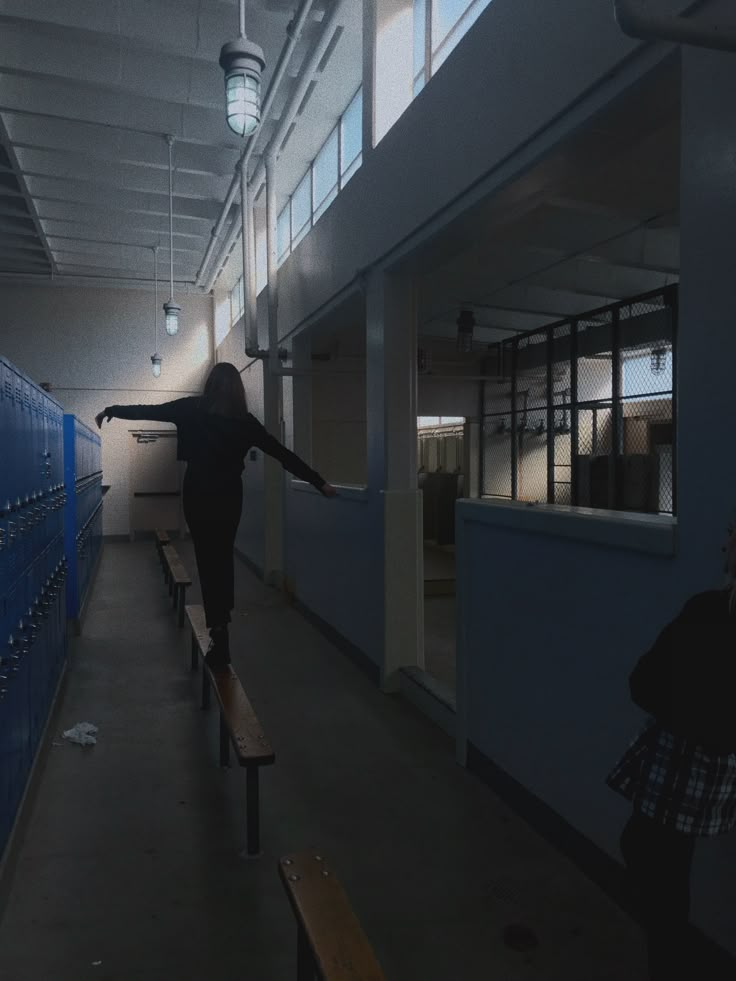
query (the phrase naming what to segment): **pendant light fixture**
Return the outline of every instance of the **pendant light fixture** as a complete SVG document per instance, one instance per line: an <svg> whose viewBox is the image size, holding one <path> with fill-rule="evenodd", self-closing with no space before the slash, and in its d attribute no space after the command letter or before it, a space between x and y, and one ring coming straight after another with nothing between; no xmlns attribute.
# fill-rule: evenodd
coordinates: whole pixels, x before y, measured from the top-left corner
<svg viewBox="0 0 736 981"><path fill-rule="evenodd" d="M248 136L254 132L260 121L261 75L266 65L262 49L245 37L245 0L239 0L239 36L237 40L225 43L221 50L219 63L225 74L226 104L227 123L231 130L239 136Z"/></svg>
<svg viewBox="0 0 736 981"><path fill-rule="evenodd" d="M170 298L164 305L165 317L165 327L168 335L176 335L179 328L179 316L182 308L174 302L173 293L173 186L172 149L175 138L168 134L167 139L169 151L169 198L170 264Z"/></svg>
<svg viewBox="0 0 736 981"><path fill-rule="evenodd" d="M457 351L461 353L471 353L473 349L473 337L474 329L476 322L472 310L462 309L456 322L457 326Z"/></svg>
<svg viewBox="0 0 736 981"><path fill-rule="evenodd" d="M650 353L650 369L653 375L661 375L665 370L667 366L667 348L663 346L658 346L660 347L653 348Z"/></svg>
<svg viewBox="0 0 736 981"><path fill-rule="evenodd" d="M154 256L154 273L155 293L154 316L155 340L155 353L151 356L152 370L153 376L156 378L160 377L161 369L162 359L157 350L157 332L158 310L157 266L157 260L158 246L154 246L152 249Z"/></svg>

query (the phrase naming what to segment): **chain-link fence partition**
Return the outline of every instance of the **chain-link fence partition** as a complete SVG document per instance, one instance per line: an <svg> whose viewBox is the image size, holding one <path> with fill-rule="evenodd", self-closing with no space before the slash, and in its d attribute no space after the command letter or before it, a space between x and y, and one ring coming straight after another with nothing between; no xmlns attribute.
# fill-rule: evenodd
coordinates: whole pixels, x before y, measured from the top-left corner
<svg viewBox="0 0 736 981"><path fill-rule="evenodd" d="M565 504L595 508L675 514L676 507L674 423L677 287L671 286L524 334L503 344L499 359L506 376L502 382L484 382L481 456L482 494L523 501Z"/></svg>

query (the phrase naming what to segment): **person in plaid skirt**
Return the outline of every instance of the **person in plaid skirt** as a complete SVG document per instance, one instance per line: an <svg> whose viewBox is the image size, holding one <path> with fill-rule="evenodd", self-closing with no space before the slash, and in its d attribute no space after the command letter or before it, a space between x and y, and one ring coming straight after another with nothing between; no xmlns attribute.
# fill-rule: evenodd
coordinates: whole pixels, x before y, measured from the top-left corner
<svg viewBox="0 0 736 981"><path fill-rule="evenodd" d="M732 706L736 684L736 534L731 526L725 548L728 583L726 588L704 592L692 597L638 663L630 677L631 699L651 716L606 779L607 785L633 803L633 812L620 838L631 897L646 932L650 981L698 977L689 947L690 879L696 837L724 834L736 828L736 714Z"/></svg>

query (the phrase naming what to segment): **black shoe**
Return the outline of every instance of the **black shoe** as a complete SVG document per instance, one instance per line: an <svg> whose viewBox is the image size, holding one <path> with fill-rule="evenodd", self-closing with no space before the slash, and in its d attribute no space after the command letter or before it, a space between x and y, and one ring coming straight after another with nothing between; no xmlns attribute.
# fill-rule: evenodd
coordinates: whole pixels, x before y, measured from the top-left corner
<svg viewBox="0 0 736 981"><path fill-rule="evenodd" d="M214 627L210 629L210 633L211 641L207 652L205 656L205 661L209 668L215 669L224 667L231 663L227 627Z"/></svg>

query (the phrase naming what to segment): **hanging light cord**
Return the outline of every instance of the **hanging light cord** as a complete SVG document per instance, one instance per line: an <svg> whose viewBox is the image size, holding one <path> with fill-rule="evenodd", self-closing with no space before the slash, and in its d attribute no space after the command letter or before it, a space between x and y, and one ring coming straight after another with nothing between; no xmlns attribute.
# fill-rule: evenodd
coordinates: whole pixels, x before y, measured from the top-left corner
<svg viewBox="0 0 736 981"><path fill-rule="evenodd" d="M243 38L246 36L245 27L245 0L240 0L239 13L239 17L240 37Z"/></svg>
<svg viewBox="0 0 736 981"><path fill-rule="evenodd" d="M168 136L169 158L169 195L170 253L170 298L173 302L173 181L172 158L172 149L174 140L173 136Z"/></svg>
<svg viewBox="0 0 736 981"><path fill-rule="evenodd" d="M157 336L158 308L157 276L157 254L158 248L153 246L154 262L154 271L155 293L155 309L154 314L155 336L155 353L158 353Z"/></svg>

